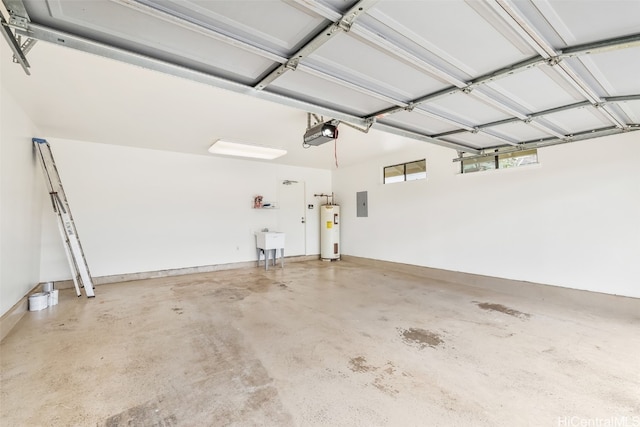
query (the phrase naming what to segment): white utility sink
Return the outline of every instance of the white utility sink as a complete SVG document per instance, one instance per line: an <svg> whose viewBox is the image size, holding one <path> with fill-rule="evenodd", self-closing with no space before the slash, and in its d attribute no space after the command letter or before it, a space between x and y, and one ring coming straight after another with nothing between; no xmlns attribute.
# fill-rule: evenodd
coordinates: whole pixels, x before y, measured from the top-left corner
<svg viewBox="0 0 640 427"><path fill-rule="evenodd" d="M285 244L285 233L279 232L270 231L268 232L257 232L256 235L257 244L257 248L262 249L268 250L273 249L280 249L284 248Z"/></svg>
<svg viewBox="0 0 640 427"><path fill-rule="evenodd" d="M264 253L265 257L265 269L268 269L270 255L273 254L273 264L275 265L277 254L277 250L280 249L281 265L284 269L284 257L285 233L272 231L263 231L261 232L256 232L256 248L258 260L258 265L259 267L261 253Z"/></svg>

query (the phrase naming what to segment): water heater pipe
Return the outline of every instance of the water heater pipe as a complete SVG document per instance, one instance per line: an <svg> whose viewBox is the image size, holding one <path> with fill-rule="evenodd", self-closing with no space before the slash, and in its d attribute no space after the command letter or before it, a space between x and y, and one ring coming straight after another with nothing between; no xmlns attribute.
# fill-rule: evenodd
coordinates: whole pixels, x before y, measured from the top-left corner
<svg viewBox="0 0 640 427"><path fill-rule="evenodd" d="M334 205L334 194L332 191L331 195L325 194L324 193L318 194L314 194L314 197L325 197L327 198L326 203L328 205ZM331 202L329 202L329 198L331 198Z"/></svg>

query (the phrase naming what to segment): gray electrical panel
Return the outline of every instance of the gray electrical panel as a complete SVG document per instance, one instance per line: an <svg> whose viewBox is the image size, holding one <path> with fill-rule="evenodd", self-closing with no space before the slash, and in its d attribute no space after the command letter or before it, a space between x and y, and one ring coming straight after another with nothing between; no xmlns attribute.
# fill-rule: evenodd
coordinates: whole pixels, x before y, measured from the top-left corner
<svg viewBox="0 0 640 427"><path fill-rule="evenodd" d="M357 200L357 217L368 217L368 208L367 191L356 192Z"/></svg>

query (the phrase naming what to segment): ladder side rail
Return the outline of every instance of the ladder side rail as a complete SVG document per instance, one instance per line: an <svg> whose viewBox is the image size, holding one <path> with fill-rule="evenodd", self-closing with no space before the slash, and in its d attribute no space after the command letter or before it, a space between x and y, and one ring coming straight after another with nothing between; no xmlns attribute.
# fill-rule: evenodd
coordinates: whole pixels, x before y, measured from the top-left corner
<svg viewBox="0 0 640 427"><path fill-rule="evenodd" d="M62 222L69 246L74 259L82 284L88 297L95 296L93 289L94 289L93 281L80 240L70 207L65 196L61 181L58 181L58 187L62 194L56 193L56 197L58 204ZM55 162L52 166L55 167Z"/></svg>
<svg viewBox="0 0 640 427"><path fill-rule="evenodd" d="M49 194L51 195L55 192L53 184L51 180L51 177L46 167L45 158L44 154L41 147L41 144L36 142L35 144L40 160L40 164L42 168ZM54 211L55 209L55 203L54 205Z"/></svg>
<svg viewBox="0 0 640 427"><path fill-rule="evenodd" d="M68 245L67 242L62 219L58 212L58 220L57 222L59 231L62 239L65 244L63 244L66 256L72 276L73 281L77 296L80 297L81 295L80 286L78 282L77 275L77 269Z"/></svg>
<svg viewBox="0 0 640 427"><path fill-rule="evenodd" d="M63 223L71 248L71 252L74 256L74 261L78 267L77 269L80 274L82 284L88 297L94 297L93 287L93 282L89 268L75 223L65 191L53 155L50 144L46 140L44 143L47 149L45 159L48 168L56 179L50 180L55 188L59 203L62 208L63 216ZM78 262L82 259L82 263Z"/></svg>
<svg viewBox="0 0 640 427"><path fill-rule="evenodd" d="M55 194L57 196L59 205L62 209L62 214L63 224L75 258L82 261L82 267L78 268L82 281L87 293L91 293L92 294L87 296L93 296L93 282L85 255L70 207L63 189L61 181L58 181L60 193ZM55 162L52 166L55 167Z"/></svg>
<svg viewBox="0 0 640 427"><path fill-rule="evenodd" d="M70 258L70 264L73 264L72 272L74 273L74 284L78 284L78 276L82 286L85 290L87 297L91 297L95 296L93 289L93 282L91 277L77 236L69 210L63 210L62 202L56 193L54 199L55 199L60 222L65 239L66 244L65 249L68 255L72 255Z"/></svg>
<svg viewBox="0 0 640 427"><path fill-rule="evenodd" d="M64 231L67 238L68 249L71 253L73 262L75 266L76 277L74 277L74 284L78 275L81 283L87 297L95 297L93 282L85 256L79 238L71 212L69 204L65 202L64 195L64 191L60 180L54 182L58 184L57 187L62 192L62 196L58 193L54 193L58 208L58 210ZM55 163L51 162L50 166L55 167ZM56 170L56 175L59 177Z"/></svg>
<svg viewBox="0 0 640 427"><path fill-rule="evenodd" d="M55 189L56 193L60 196L60 203L64 206L64 210L70 213L69 205L68 201L57 166L54 159L50 144L47 142L45 142L47 150L47 154L46 159L48 167L47 169L51 171L55 178L56 179L52 181L55 185Z"/></svg>
<svg viewBox="0 0 640 427"><path fill-rule="evenodd" d="M69 207L68 200L62 184L61 178L56 165L50 144L45 141L37 144L41 154L42 164L46 174L47 182L49 183L50 191L57 194L60 203L63 207L63 211L68 211ZM41 149L44 146L46 150Z"/></svg>

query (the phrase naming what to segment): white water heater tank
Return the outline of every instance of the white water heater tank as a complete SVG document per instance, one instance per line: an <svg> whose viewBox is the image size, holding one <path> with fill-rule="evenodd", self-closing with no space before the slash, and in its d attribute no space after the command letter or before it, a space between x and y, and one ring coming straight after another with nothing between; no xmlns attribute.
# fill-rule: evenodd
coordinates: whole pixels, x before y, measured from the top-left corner
<svg viewBox="0 0 640 427"><path fill-rule="evenodd" d="M327 204L321 206L320 218L321 224L320 242L321 244L321 259L326 260L336 260L340 259L340 209L339 205Z"/></svg>

